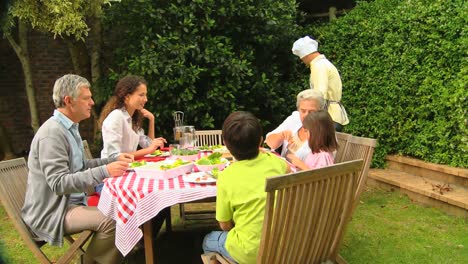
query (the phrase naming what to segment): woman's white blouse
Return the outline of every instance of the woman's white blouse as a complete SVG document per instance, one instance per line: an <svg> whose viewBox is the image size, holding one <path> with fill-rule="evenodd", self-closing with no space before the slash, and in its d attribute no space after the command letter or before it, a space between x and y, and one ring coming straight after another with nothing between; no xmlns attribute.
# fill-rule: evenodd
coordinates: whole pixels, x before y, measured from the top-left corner
<svg viewBox="0 0 468 264"><path fill-rule="evenodd" d="M140 128L136 133L132 127L132 118L125 109L115 109L104 119L102 126L103 149L101 152L101 158L115 157L122 153L135 152L139 144L143 149L147 147L151 144L152 140L144 134L144 130Z"/></svg>
<svg viewBox="0 0 468 264"><path fill-rule="evenodd" d="M292 131L293 135L297 135L298 131L302 126L302 123L300 119L300 114L298 111L294 111L289 117L284 120L282 124L281 124L275 129L267 134L266 138L271 134L275 133L279 133L283 131L288 130ZM307 142L301 146L295 153L296 156L303 161L305 160L307 156L311 151L309 147ZM288 149L288 141L284 139L282 146L281 156L284 157L286 156Z"/></svg>

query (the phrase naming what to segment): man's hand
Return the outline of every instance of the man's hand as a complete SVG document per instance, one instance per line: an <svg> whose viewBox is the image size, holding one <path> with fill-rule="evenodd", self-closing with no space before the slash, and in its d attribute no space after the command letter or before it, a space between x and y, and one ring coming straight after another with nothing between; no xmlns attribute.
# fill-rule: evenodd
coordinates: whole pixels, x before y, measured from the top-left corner
<svg viewBox="0 0 468 264"><path fill-rule="evenodd" d="M122 176L129 166L129 164L128 162L120 161L116 161L106 165L106 167L111 177L117 177Z"/></svg>
<svg viewBox="0 0 468 264"><path fill-rule="evenodd" d="M134 161L134 155L126 153L123 153L119 154L117 161L118 159L118 161L122 161L128 163L130 163Z"/></svg>

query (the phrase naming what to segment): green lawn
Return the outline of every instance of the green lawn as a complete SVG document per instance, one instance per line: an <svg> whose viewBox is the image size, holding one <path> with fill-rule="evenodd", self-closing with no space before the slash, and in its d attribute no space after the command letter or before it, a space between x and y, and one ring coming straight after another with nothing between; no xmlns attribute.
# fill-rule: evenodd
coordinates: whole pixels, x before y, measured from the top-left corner
<svg viewBox="0 0 468 264"><path fill-rule="evenodd" d="M381 190L371 189L363 194L361 203L355 212L353 219L348 228L346 236L341 248L341 255L350 263L465 263L468 259L468 219L449 216L435 209L427 208L414 204L405 196L397 192L388 192ZM7 263L36 263L32 255L22 242L2 207L0 207L0 254ZM63 249L52 247L47 247L47 254L58 255ZM177 219L173 219L173 223L178 224Z"/></svg>
<svg viewBox="0 0 468 264"><path fill-rule="evenodd" d="M397 192L388 192L380 190L370 189L362 195L360 204L355 213L347 231L344 242L341 247L341 255L350 263L467 263L468 257L468 219L450 216L436 209L423 207L419 205L411 203L408 197Z"/></svg>

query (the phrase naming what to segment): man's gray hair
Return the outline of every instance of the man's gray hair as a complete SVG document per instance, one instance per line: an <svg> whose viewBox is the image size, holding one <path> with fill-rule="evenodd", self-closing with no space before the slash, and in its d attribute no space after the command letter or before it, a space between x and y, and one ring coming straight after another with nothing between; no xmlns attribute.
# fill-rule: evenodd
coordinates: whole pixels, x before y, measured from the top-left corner
<svg viewBox="0 0 468 264"><path fill-rule="evenodd" d="M56 80L54 85L53 92L53 98L54 104L56 108L61 108L65 106L64 100L65 96L71 96L74 100L79 96L80 88L85 87L90 88L90 84L87 79L78 75L72 74L68 74Z"/></svg>
<svg viewBox="0 0 468 264"><path fill-rule="evenodd" d="M308 89L301 91L297 96L297 100L296 107L298 108L301 102L305 100L314 100L318 102L321 110L322 109L324 108L324 100L322 92L319 91L314 89Z"/></svg>

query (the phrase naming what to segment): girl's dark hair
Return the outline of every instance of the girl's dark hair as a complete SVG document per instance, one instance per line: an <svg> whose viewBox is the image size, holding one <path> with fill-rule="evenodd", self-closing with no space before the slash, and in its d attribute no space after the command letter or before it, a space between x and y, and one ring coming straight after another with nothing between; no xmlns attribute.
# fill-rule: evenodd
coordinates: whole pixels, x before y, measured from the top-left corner
<svg viewBox="0 0 468 264"><path fill-rule="evenodd" d="M309 139L308 144L313 153L318 153L321 151L332 152L337 149L337 143L335 134L335 130L333 121L329 114L326 110L320 110L318 111L309 113L304 119L303 124L304 128L309 131Z"/></svg>
<svg viewBox="0 0 468 264"><path fill-rule="evenodd" d="M224 121L222 129L222 135L225 145L236 160L243 160L252 159L258 156L259 152L259 147L263 132L262 128L257 118L249 112L239 111L230 114Z"/></svg>
<svg viewBox="0 0 468 264"><path fill-rule="evenodd" d="M114 94L108 101L101 112L99 120L99 126L102 127L102 123L112 110L123 108L125 105L125 99L127 95L132 94L141 84L148 85L145 79L139 76L128 75L119 80L114 90ZM143 116L140 111L135 111L132 117L132 127L136 132L142 126Z"/></svg>

